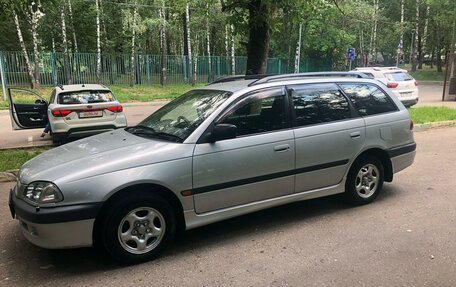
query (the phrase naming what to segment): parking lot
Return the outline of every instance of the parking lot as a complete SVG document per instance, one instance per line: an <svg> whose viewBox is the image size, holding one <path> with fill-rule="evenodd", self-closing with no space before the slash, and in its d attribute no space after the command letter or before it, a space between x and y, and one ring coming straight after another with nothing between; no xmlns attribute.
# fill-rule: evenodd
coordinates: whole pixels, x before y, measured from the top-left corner
<svg viewBox="0 0 456 287"><path fill-rule="evenodd" d="M456 281L456 199L454 170L456 159L456 128L443 128L414 133L418 145L416 161L413 166L396 175L393 183L385 184L384 191L373 204L356 208L348 206L336 198L329 198L307 201L271 209L211 225L181 234L171 248L154 261L134 266L120 266L101 251L90 248L74 250L46 250L30 245L22 235L17 221L11 219L7 205L8 192L14 183L0 183L0 286L234 286L453 286Z"/></svg>

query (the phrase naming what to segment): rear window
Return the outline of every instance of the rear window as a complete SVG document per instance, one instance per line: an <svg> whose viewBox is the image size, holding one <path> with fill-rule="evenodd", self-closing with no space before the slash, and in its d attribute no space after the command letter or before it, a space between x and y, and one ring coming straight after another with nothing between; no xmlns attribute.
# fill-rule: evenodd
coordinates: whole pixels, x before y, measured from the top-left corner
<svg viewBox="0 0 456 287"><path fill-rule="evenodd" d="M413 80L413 79L408 73L404 72L396 72L394 73L386 73L385 76L389 81L397 81L395 82L408 81Z"/></svg>
<svg viewBox="0 0 456 287"><path fill-rule="evenodd" d="M84 104L97 103L110 102L115 101L114 95L109 91L77 91L73 92L69 92L61 93L58 96L58 104Z"/></svg>

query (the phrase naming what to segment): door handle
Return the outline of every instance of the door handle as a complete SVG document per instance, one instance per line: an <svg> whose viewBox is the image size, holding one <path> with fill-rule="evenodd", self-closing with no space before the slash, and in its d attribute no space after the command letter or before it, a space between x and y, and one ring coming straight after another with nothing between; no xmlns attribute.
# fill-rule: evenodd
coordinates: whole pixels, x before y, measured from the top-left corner
<svg viewBox="0 0 456 287"><path fill-rule="evenodd" d="M277 152L285 152L289 150L290 150L290 146L289 144L285 144L283 145L279 145L274 147L274 151Z"/></svg>
<svg viewBox="0 0 456 287"><path fill-rule="evenodd" d="M357 132L354 132L350 133L350 137L353 138L358 138L362 135L361 134L358 130Z"/></svg>

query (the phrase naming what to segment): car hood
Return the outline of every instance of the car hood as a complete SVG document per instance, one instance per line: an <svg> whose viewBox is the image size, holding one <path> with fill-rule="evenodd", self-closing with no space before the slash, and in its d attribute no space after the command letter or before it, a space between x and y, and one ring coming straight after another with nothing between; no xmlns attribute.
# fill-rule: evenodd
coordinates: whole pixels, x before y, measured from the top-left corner
<svg viewBox="0 0 456 287"><path fill-rule="evenodd" d="M45 152L24 164L21 168L18 177L22 184L26 184L39 180L56 182L63 181L71 181L138 166L152 164L184 157L191 156L192 150L191 145L144 138L133 135L123 129L109 132L72 142Z"/></svg>

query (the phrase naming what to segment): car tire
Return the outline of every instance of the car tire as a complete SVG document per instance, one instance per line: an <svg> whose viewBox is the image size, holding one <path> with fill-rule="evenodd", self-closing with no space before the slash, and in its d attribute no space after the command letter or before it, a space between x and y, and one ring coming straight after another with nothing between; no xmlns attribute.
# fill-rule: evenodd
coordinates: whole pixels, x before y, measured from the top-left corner
<svg viewBox="0 0 456 287"><path fill-rule="evenodd" d="M156 257L174 238L176 231L176 216L173 209L167 201L161 197L155 194L142 193L126 198L120 198L114 202L107 208L100 226L101 230L99 232L101 242L109 254L122 263L127 264L134 264L148 261Z"/></svg>
<svg viewBox="0 0 456 287"><path fill-rule="evenodd" d="M384 180L384 169L382 163L377 157L369 155L364 155L356 160L353 164L348 174L346 182L344 196L347 202L356 205L360 205L367 204L375 200L382 188Z"/></svg>

